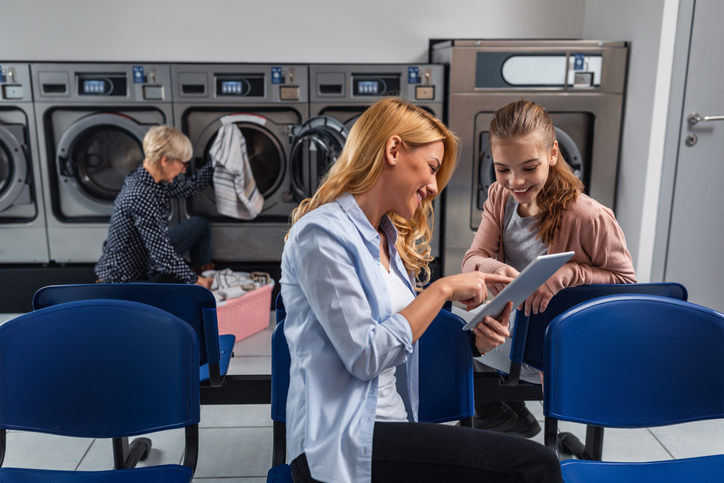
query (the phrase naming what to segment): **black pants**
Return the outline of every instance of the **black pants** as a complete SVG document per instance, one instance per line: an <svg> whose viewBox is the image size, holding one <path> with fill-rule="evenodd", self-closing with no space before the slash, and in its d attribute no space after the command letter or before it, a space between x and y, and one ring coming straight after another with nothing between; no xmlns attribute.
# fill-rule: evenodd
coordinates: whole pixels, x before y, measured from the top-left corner
<svg viewBox="0 0 724 483"><path fill-rule="evenodd" d="M553 451L538 443L514 436L458 426L426 423L384 423L376 422L374 430L372 453L372 483L413 481L417 483L431 482L438 483L448 481L498 483L557 483L562 481L559 461ZM292 462L291 467L295 483L315 483L309 472L306 456L302 454Z"/></svg>

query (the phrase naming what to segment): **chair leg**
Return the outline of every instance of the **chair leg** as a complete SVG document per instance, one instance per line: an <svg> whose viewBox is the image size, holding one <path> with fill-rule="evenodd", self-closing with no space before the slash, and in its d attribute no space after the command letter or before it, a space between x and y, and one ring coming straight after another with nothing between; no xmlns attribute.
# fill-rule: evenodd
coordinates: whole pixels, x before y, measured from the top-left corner
<svg viewBox="0 0 724 483"><path fill-rule="evenodd" d="M150 438L137 438L129 444L128 437L121 438L113 438L114 469L130 469L135 467L139 461L145 460L148 456L152 445Z"/></svg>
<svg viewBox="0 0 724 483"><path fill-rule="evenodd" d="M285 424L274 420L273 425L273 440L272 467L285 464L286 460L286 431Z"/></svg>
<svg viewBox="0 0 724 483"><path fill-rule="evenodd" d="M589 425L587 426L586 439L586 444L585 446L587 454L591 460L600 461L602 460L604 429L603 427Z"/></svg>

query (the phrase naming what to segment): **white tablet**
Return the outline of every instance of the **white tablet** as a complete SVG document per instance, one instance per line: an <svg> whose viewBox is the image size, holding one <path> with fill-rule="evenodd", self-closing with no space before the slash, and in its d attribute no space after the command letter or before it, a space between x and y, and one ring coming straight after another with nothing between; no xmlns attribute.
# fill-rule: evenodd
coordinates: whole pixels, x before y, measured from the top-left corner
<svg viewBox="0 0 724 483"><path fill-rule="evenodd" d="M471 330L488 315L496 319L500 316L508 302L512 301L514 310L544 283L573 256L575 252L565 252L563 253L540 256L530 264L469 322L464 326L464 330Z"/></svg>

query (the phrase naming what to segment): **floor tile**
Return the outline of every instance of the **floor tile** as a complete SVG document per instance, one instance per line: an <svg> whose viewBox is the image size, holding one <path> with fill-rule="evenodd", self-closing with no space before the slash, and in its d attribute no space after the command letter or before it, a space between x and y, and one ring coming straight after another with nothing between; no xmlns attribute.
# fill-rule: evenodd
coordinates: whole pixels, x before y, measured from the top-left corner
<svg viewBox="0 0 724 483"><path fill-rule="evenodd" d="M0 315L0 324L1 324L7 321L16 318L16 317L24 314L20 313L3 313L1 314Z"/></svg>
<svg viewBox="0 0 724 483"><path fill-rule="evenodd" d="M604 432L603 461L635 462L640 461L652 461L669 460L673 457L651 433L648 429L629 429L607 428ZM559 432L569 432L578 437L581 442L585 444L586 425L566 422L559 422Z"/></svg>
<svg viewBox="0 0 724 483"><path fill-rule="evenodd" d="M138 463L138 467L151 466L163 464L177 464L181 462L185 445L183 428L153 433L143 436L152 439L151 449L147 459ZM82 471L93 471L108 470L113 468L112 439L97 439L82 461L78 469ZM200 446L205 444L200 435ZM128 438L132 441L135 438Z"/></svg>
<svg viewBox="0 0 724 483"><path fill-rule="evenodd" d="M719 420L695 422L656 428L650 428L650 432L660 441L676 459L715 454L724 454L724 420Z"/></svg>
<svg viewBox="0 0 724 483"><path fill-rule="evenodd" d="M269 329L265 329L247 338L241 340L236 343L234 349L234 357L247 356L267 356L271 355L271 340L272 330L270 327Z"/></svg>
<svg viewBox="0 0 724 483"><path fill-rule="evenodd" d="M7 448L3 467L12 467L63 470L75 470L78 464L89 449L94 440L85 438L72 438L31 432L13 431L6 434Z"/></svg>
<svg viewBox="0 0 724 483"><path fill-rule="evenodd" d="M213 428L200 430L200 440L202 444L200 449L196 477L200 478L207 477L211 478L228 477L252 477L265 478L268 471L271 466L272 448L272 428Z"/></svg>
<svg viewBox="0 0 724 483"><path fill-rule="evenodd" d="M196 477L193 479L193 483L266 483L266 477L250 478L238 478L234 477L222 478L210 478Z"/></svg>
<svg viewBox="0 0 724 483"><path fill-rule="evenodd" d="M272 426L271 414L271 407L268 403L264 405L206 405L202 406L200 428L222 427L268 427Z"/></svg>
<svg viewBox="0 0 724 483"><path fill-rule="evenodd" d="M246 356L244 357L235 357L231 359L228 371L228 374L271 374L271 356Z"/></svg>

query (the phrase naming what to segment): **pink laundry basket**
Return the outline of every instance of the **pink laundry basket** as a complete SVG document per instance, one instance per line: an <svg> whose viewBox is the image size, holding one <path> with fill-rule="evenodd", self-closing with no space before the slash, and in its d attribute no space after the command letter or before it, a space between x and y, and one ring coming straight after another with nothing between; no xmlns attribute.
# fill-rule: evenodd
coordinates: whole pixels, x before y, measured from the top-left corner
<svg viewBox="0 0 724 483"><path fill-rule="evenodd" d="M237 342L261 331L269 326L271 307L271 299L273 284L249 292L238 298L229 300L223 305L217 307L217 317L219 334L231 334L235 335Z"/></svg>

